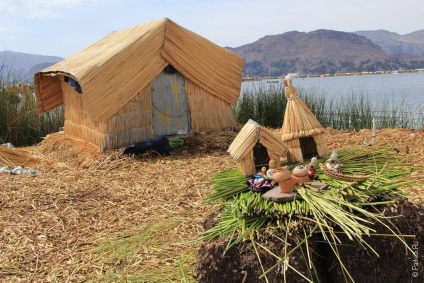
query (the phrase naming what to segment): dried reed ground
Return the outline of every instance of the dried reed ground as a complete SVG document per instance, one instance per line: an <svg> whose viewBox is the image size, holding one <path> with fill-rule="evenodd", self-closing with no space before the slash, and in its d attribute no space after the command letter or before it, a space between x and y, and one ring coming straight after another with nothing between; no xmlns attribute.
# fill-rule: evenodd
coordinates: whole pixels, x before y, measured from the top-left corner
<svg viewBox="0 0 424 283"><path fill-rule="evenodd" d="M211 188L206 182L215 173L229 168L234 165L234 160L225 152L237 133L225 132L199 135L186 139L183 148L175 151L169 156L147 156L140 158L120 157L122 150L108 153L98 153L96 149L81 141L69 138L59 133L50 135L39 145L33 147L12 149L0 148L0 165L21 165L46 170L44 174L32 176L15 176L0 173L0 282L116 282L117 277L132 279L136 282L179 282L183 277L179 264L191 253L196 251L197 244L180 244L195 239L202 232L201 221L217 209L214 205L202 203ZM377 131L376 145L389 145L409 162L424 166L424 130L385 129ZM335 150L368 143L371 139L371 132L367 130L352 132L327 129L328 144L331 150ZM410 200L419 206L424 202L424 188L412 186ZM195 253L182 265L189 277L194 269ZM275 129L274 134L281 137L280 132ZM423 171L411 173L423 175Z"/></svg>

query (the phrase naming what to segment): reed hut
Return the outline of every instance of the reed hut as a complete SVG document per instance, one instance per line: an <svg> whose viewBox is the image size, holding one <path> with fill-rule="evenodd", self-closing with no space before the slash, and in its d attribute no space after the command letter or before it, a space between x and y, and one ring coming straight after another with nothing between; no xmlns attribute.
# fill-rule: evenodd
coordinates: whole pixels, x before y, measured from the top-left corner
<svg viewBox="0 0 424 283"><path fill-rule="evenodd" d="M242 76L243 60L234 53L217 45L195 33L186 29L167 18L162 18L121 31L113 32L82 51L35 74L34 83L39 112L47 112L64 105L64 132L94 144L102 150L118 148L149 138L158 136L222 130L234 127L235 123L230 106L237 103L240 92Z"/></svg>
<svg viewBox="0 0 424 283"><path fill-rule="evenodd" d="M249 121L244 125L231 144L227 151L236 161L237 166L241 173L247 176L255 173L257 166L267 165L271 159L280 162L280 158L285 156L288 150L287 145L283 142L269 130L263 127L253 120L249 119Z"/></svg>
<svg viewBox="0 0 424 283"><path fill-rule="evenodd" d="M286 142L288 146L287 160L292 163L303 162L305 158L317 157L326 155L330 152L328 148L325 131L315 116L306 104L302 100L299 96L295 87L292 86L292 82L290 78L284 79L285 90L285 94L287 98L287 104L282 129L282 141Z"/></svg>

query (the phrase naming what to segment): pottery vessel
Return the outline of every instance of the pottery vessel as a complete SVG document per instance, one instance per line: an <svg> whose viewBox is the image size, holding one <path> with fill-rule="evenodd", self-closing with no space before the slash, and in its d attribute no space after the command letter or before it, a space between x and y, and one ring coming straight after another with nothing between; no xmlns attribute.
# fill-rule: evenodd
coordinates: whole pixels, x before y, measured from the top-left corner
<svg viewBox="0 0 424 283"><path fill-rule="evenodd" d="M291 173L287 166L283 167L281 167L273 169L273 178L275 182L280 182L285 181L289 179L291 175Z"/></svg>
<svg viewBox="0 0 424 283"><path fill-rule="evenodd" d="M306 167L302 166L297 166L293 169L293 173L292 174L300 179L304 182L308 182L309 181L309 177L308 170Z"/></svg>

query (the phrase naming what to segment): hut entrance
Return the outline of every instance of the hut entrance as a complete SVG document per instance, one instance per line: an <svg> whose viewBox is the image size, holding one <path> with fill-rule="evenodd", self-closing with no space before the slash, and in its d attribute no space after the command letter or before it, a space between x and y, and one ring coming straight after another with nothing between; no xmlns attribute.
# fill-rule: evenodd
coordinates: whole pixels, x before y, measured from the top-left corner
<svg viewBox="0 0 424 283"><path fill-rule="evenodd" d="M176 70L171 66L169 66L152 81L151 88L152 116L152 123L153 131L155 136L179 134L185 134L189 132L189 112L187 96L185 90L185 78Z"/></svg>
<svg viewBox="0 0 424 283"><path fill-rule="evenodd" d="M269 159L268 152L266 147L259 143L256 143L256 144L253 149L254 160L255 166L261 165L265 165L269 163Z"/></svg>
<svg viewBox="0 0 424 283"><path fill-rule="evenodd" d="M304 138L299 138L300 142L301 151L304 159L307 159L316 156L318 156L318 153L316 145L313 137L302 137Z"/></svg>

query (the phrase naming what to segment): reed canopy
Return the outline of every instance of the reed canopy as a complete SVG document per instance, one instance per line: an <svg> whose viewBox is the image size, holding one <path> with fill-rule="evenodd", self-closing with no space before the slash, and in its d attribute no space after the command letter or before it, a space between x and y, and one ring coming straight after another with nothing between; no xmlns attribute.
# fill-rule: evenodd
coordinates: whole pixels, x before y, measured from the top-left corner
<svg viewBox="0 0 424 283"><path fill-rule="evenodd" d="M167 18L162 18L124 30L113 32L80 52L35 74L34 84L39 112L46 112L63 105L65 119L64 132L94 144L102 150L118 148L138 141L156 136L219 130L234 127L235 123L230 106L235 105L239 97L242 77L243 60L234 53L181 26Z"/></svg>
<svg viewBox="0 0 424 283"><path fill-rule="evenodd" d="M321 157L329 154L329 151L325 131L315 116L306 104L300 97L297 92L297 89L293 86L290 78L286 78L283 80L285 87L285 94L287 98L287 102L282 129L282 140L287 143L289 149L287 155L287 160L292 163L303 162L306 157Z"/></svg>
<svg viewBox="0 0 424 283"><path fill-rule="evenodd" d="M251 119L248 120L248 121L239 132L229 147L227 151L235 160L238 168L243 175L247 176L256 173L256 166L264 165L268 164L270 160L274 160L280 165L280 158L285 156L288 150L287 145L270 131Z"/></svg>

